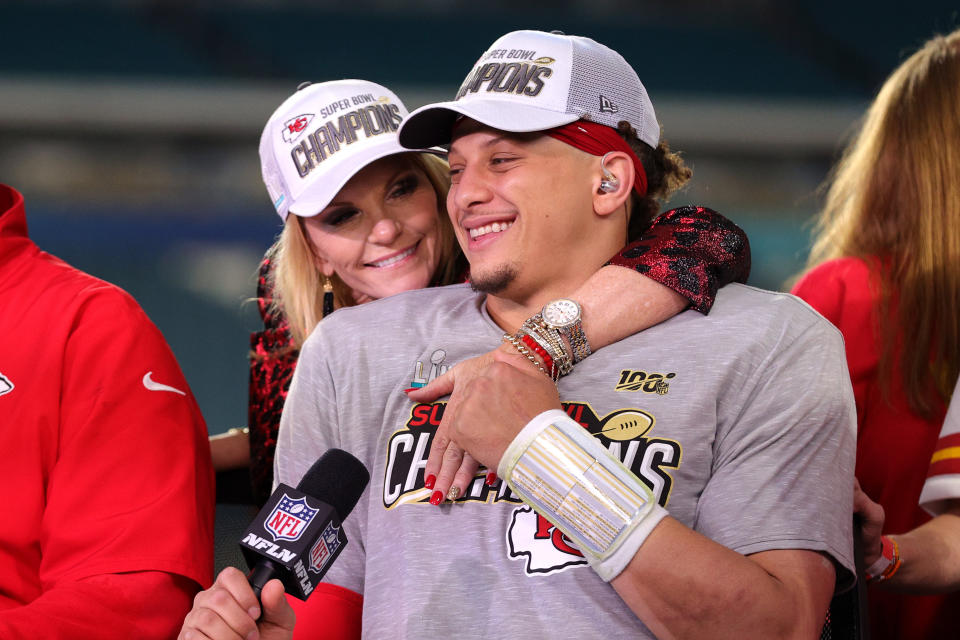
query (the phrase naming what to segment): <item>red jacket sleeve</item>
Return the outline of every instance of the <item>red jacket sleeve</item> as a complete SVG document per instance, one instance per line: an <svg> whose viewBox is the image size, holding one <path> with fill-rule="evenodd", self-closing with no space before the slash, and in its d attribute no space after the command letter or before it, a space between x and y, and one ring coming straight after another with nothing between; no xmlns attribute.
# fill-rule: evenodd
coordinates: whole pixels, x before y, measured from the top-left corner
<svg viewBox="0 0 960 640"><path fill-rule="evenodd" d="M167 639L175 637L191 605L197 584L185 578L161 572L138 572L94 576L59 585L25 606L0 611L0 638L30 638L36 640L95 638L99 640L137 640Z"/></svg>
<svg viewBox="0 0 960 640"><path fill-rule="evenodd" d="M868 264L856 258L839 258L819 265L804 275L790 291L800 297L839 329L843 336L847 361L861 424L867 401L868 388L875 377L879 357L876 312L877 288Z"/></svg>
<svg viewBox="0 0 960 640"><path fill-rule="evenodd" d="M202 585L212 584L213 475L205 423L177 363L158 330L130 297L110 287L85 301L65 348L62 387L60 452L49 478L40 540L42 551L40 578L45 590L63 581L99 574L138 571L163 571L185 576Z"/></svg>
<svg viewBox="0 0 960 640"><path fill-rule="evenodd" d="M47 638L123 638L166 637L181 624L194 592L212 582L213 476L206 429L198 407L175 360L158 330L128 295L106 283L95 283L47 308L47 316L61 318L49 331L63 327L64 334L38 336L47 349L34 365L37 375L18 377L25 402L33 387L48 386L58 405L39 408L24 421L21 457L43 457L42 491L21 491L36 496L34 508L18 507L28 521L17 541L28 535L32 540L20 552L36 551L36 564L23 563L24 575L6 576L24 602L0 611L0 637ZM45 436L32 446L25 442L28 435L36 441L39 433ZM43 456L31 452L39 445ZM160 631L148 636L149 626Z"/></svg>
<svg viewBox="0 0 960 640"><path fill-rule="evenodd" d="M750 246L746 233L734 223L723 216L705 207L684 206L667 212L659 216L648 230L637 240L629 244L607 264L628 267L674 290L689 300L694 309L705 314L709 312L719 288L733 282L746 282L750 272L751 260Z"/></svg>
<svg viewBox="0 0 960 640"><path fill-rule="evenodd" d="M355 640L361 637L361 625L363 596L355 592L329 583L320 583L305 602L287 595L287 599L296 613L296 626L294 631L293 640L311 640L322 636L326 640Z"/></svg>

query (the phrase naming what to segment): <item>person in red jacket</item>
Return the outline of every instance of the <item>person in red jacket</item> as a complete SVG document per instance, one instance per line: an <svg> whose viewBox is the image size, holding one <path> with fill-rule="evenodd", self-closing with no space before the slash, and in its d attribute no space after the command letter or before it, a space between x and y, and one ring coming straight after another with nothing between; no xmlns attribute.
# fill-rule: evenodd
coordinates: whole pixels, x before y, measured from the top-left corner
<svg viewBox="0 0 960 640"><path fill-rule="evenodd" d="M868 111L860 131L847 149L833 176L806 274L792 290L838 327L842 333L858 411L857 478L865 494L882 505L886 515L885 533L902 535L931 519L918 504L960 365L960 212L960 30L933 38L890 75ZM960 594L916 596L870 589L870 627L874 638L902 640L955 637L960 626Z"/></svg>
<svg viewBox="0 0 960 640"><path fill-rule="evenodd" d="M0 638L62 638L172 638L198 589L212 582L213 477L204 420L171 351L160 333L132 298L117 287L82 272L38 248L28 237L23 197L11 187L0 185L0 363L0 482L5 487L0 519Z"/></svg>

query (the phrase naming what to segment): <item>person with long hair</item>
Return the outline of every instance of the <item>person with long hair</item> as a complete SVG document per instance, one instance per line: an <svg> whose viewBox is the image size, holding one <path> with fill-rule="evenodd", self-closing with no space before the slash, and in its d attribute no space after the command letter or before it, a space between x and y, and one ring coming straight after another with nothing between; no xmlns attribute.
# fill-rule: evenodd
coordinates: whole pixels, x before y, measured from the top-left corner
<svg viewBox="0 0 960 640"><path fill-rule="evenodd" d="M305 85L278 108L264 129L260 147L264 181L285 226L276 243L268 250L259 268L258 303L265 327L252 335L248 428L211 438L215 469L250 467L254 501L261 505L270 494L273 475L273 455L282 410L301 346L314 327L332 311L407 290L463 282L468 276L467 266L444 210L450 171L438 149L410 153L396 142L396 126L408 112L398 98L385 87L361 80L344 80ZM750 267L749 243L743 231L724 217L704 207L682 207L664 213L582 287L571 294L583 307L585 333L595 349L658 323L689 306L707 314L718 288L732 281L746 282ZM665 145L647 160L657 166L661 180L649 186L644 220L655 218L659 206L688 180L692 171ZM414 182L417 205L398 214L398 203L410 203L410 179ZM425 384L442 372L428 363L421 384ZM404 254L421 235L426 238L409 257ZM343 132L344 123L355 128L353 142ZM395 176L383 166L406 168ZM417 215L412 231L406 218ZM467 465L462 473L476 471Z"/></svg>
<svg viewBox="0 0 960 640"><path fill-rule="evenodd" d="M830 320L843 332L858 411L857 477L863 492L884 507L887 533L904 534L930 519L917 503L960 366L960 174L960 30L933 38L897 68L883 85L832 174L805 275L792 290ZM952 638L960 627L960 596L910 596L873 589L869 592L871 628L875 638Z"/></svg>

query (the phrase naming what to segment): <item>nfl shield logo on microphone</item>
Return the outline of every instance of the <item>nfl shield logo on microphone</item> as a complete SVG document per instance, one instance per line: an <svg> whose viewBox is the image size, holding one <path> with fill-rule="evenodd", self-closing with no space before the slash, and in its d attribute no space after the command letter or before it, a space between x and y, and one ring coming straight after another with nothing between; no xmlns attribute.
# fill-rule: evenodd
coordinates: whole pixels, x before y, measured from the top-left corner
<svg viewBox="0 0 960 640"><path fill-rule="evenodd" d="M325 572L325 567L336 555L343 542L340 535L340 528L330 521L312 549L310 553L310 570L321 575Z"/></svg>
<svg viewBox="0 0 960 640"><path fill-rule="evenodd" d="M293 541L298 540L318 511L308 506L304 498L294 499L284 494L264 522L264 528L276 540L288 540Z"/></svg>

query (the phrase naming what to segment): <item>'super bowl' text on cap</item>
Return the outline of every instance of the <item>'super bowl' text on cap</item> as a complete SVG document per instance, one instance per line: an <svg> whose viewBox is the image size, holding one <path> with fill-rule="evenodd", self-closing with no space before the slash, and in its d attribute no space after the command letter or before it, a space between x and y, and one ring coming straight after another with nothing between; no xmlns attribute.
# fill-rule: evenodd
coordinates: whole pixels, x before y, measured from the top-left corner
<svg viewBox="0 0 960 640"><path fill-rule="evenodd" d="M394 93L382 86L368 81L350 79L303 85L278 108L269 119L262 133L259 147L263 180L276 211L285 220L289 212L306 217L314 216L324 209L351 177L367 165L385 156L411 151L399 145L397 132L401 122L409 113Z"/></svg>
<svg viewBox="0 0 960 640"><path fill-rule="evenodd" d="M459 116L466 116L488 126L505 131L518 132L542 131L583 119L615 128L620 121L627 121L635 128L638 139L655 148L659 141L660 128L651 102L635 71L619 53L589 38L537 31L514 31L501 37L482 55L464 81L453 101L427 105L416 110L402 123L399 136L402 145L413 148L449 143L453 125Z"/></svg>

